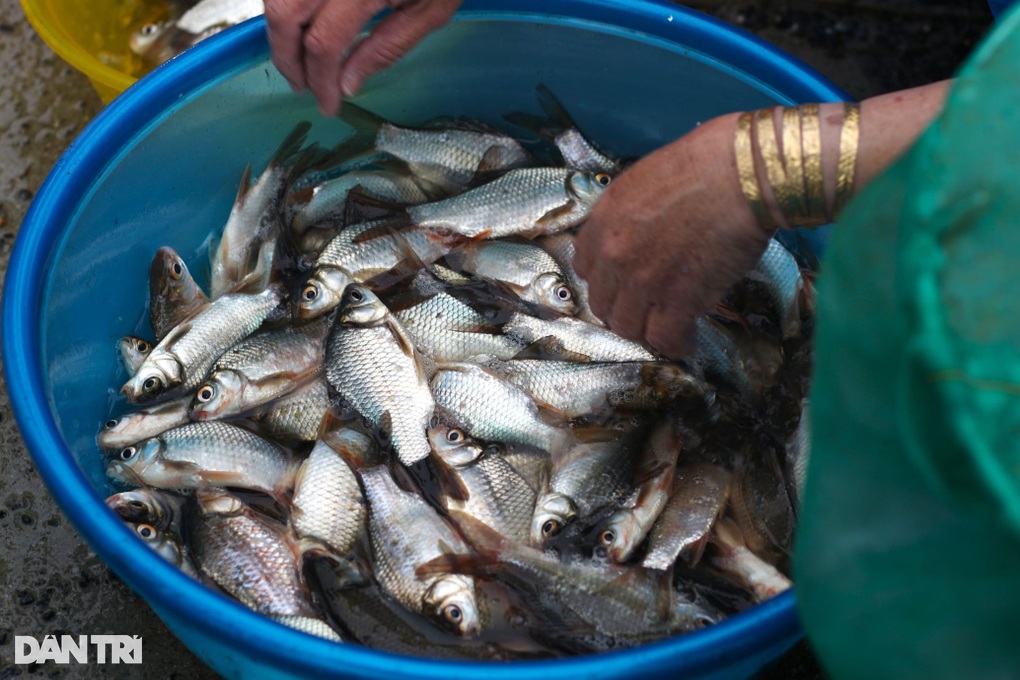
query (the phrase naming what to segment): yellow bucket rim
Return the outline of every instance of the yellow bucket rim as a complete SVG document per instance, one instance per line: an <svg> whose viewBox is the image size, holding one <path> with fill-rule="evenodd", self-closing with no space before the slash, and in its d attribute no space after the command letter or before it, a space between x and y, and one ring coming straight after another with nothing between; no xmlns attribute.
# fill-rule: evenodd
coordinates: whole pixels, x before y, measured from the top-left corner
<svg viewBox="0 0 1020 680"><path fill-rule="evenodd" d="M67 33L57 28L40 13L37 6L29 0L20 0L20 4L30 24L48 46L59 56L94 82L101 84L121 93L136 82L137 78L107 66L90 53L78 47Z"/></svg>

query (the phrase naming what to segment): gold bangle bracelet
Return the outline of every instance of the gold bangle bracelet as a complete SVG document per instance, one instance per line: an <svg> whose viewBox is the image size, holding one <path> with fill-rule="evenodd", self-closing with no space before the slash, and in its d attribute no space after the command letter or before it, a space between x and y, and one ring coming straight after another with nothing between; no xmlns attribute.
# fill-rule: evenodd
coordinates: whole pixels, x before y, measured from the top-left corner
<svg viewBox="0 0 1020 680"><path fill-rule="evenodd" d="M801 107L801 135L803 154L804 177L806 190L805 202L806 214L812 221L811 226L819 225L831 221L825 207L824 184L822 167L821 144L820 109L818 104L806 104Z"/></svg>
<svg viewBox="0 0 1020 680"><path fill-rule="evenodd" d="M783 140L782 157L786 170L787 184L783 192L784 200L779 204L789 226L799 226L809 223L814 223L807 214L803 148L801 129L801 113L799 107L787 107L782 112L782 136Z"/></svg>
<svg viewBox="0 0 1020 680"><path fill-rule="evenodd" d="M751 130L752 126L752 113L742 113L738 119L735 136L734 147L741 189L758 224L770 234L780 227L763 201L754 161Z"/></svg>
<svg viewBox="0 0 1020 680"><path fill-rule="evenodd" d="M856 164L859 146L860 128L860 107L858 103L847 102L844 106L844 118L840 138L840 145L836 187L833 205L833 214L837 216L849 200L851 196L855 179Z"/></svg>

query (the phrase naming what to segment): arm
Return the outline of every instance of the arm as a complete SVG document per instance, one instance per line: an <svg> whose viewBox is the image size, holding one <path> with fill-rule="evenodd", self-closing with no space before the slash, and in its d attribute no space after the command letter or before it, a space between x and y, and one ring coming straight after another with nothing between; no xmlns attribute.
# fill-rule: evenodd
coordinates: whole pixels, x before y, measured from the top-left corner
<svg viewBox="0 0 1020 680"><path fill-rule="evenodd" d="M596 205L577 240L576 270L588 280L591 308L622 336L647 342L668 356L679 357L686 353L694 317L709 310L736 281L756 263L772 234L756 222L740 186L736 158L733 150L738 114L728 114L705 123L680 139L646 156L614 181ZM861 137L857 156L855 192L864 186L910 146L941 108L949 81L865 100L861 107ZM843 104L825 104L820 107L823 179L827 202L831 206L835 189ZM768 182L760 181L764 203L782 224L782 220Z"/></svg>

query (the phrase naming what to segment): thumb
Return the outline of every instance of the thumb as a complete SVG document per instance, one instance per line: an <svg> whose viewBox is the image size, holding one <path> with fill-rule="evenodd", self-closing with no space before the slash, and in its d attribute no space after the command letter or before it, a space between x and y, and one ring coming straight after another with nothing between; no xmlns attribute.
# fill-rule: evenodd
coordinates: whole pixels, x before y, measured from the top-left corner
<svg viewBox="0 0 1020 680"><path fill-rule="evenodd" d="M460 0L421 0L397 8L379 23L366 38L361 41L350 54L343 68L340 85L342 92L347 96L355 95L367 78L395 63L427 35L447 22L460 4Z"/></svg>

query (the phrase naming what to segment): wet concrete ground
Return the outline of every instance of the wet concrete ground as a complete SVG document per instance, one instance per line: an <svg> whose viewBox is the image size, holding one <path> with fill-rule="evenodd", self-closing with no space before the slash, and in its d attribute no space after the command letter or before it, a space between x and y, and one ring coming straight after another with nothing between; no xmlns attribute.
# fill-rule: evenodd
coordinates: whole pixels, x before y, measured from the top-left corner
<svg viewBox="0 0 1020 680"><path fill-rule="evenodd" d="M173 637L152 612L93 555L66 520L37 475L14 423L5 384L0 387L0 677L215 677ZM983 0L693 0L685 4L743 27L776 44L810 64L858 98L947 78L986 31L991 18ZM0 0L0 275L5 274L14 238L34 195L58 156L102 106L87 80L55 56L32 31L16 0ZM140 634L145 642L143 666L13 666L13 635L105 634ZM806 646L799 647L765 675L772 680L818 678L823 676Z"/></svg>

